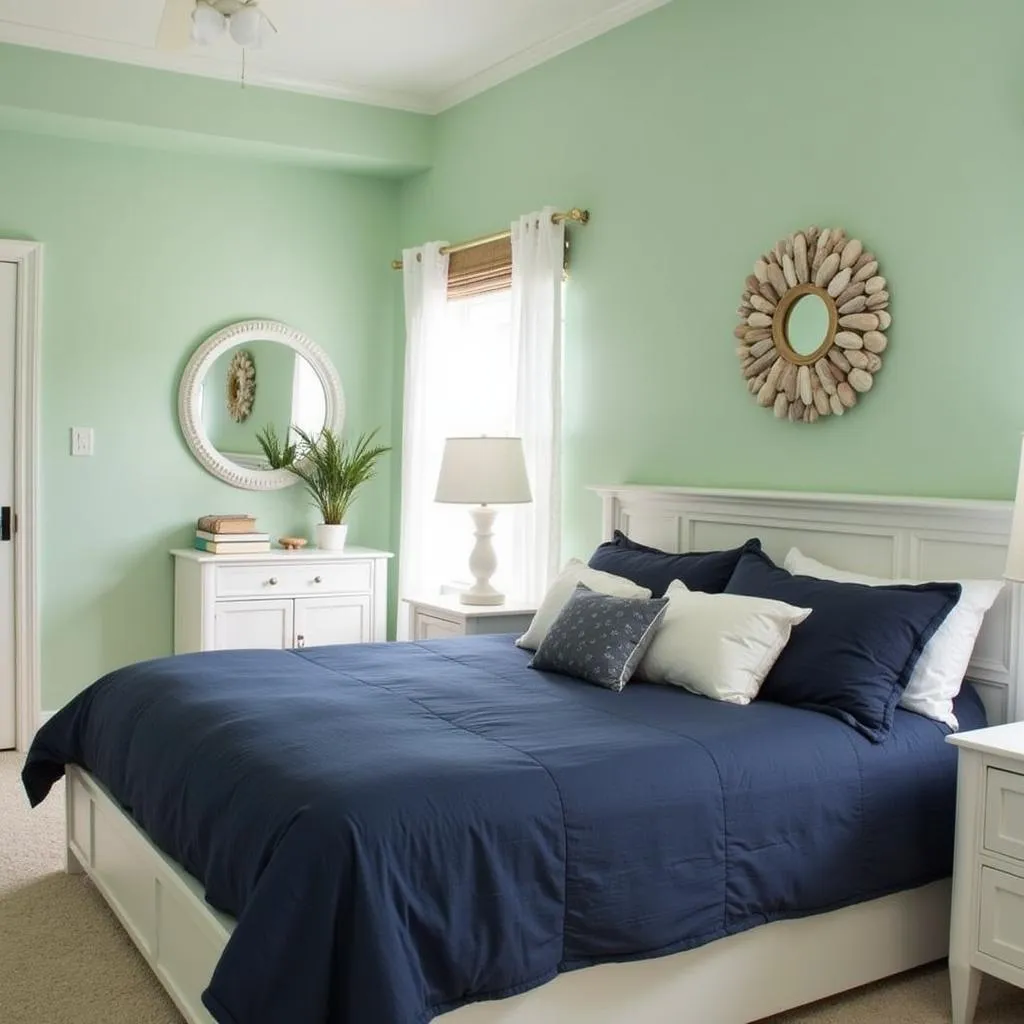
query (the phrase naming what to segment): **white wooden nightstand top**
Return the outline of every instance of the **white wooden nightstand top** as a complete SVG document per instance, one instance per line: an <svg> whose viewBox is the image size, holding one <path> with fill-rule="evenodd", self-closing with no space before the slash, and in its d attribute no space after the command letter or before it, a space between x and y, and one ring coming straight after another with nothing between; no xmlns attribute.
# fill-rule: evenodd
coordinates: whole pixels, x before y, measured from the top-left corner
<svg viewBox="0 0 1024 1024"><path fill-rule="evenodd" d="M993 755L1015 758L1024 758L1024 722L1015 722L1006 724L949 735L946 739L950 743L959 747Z"/></svg>
<svg viewBox="0 0 1024 1024"><path fill-rule="evenodd" d="M533 615L537 609L537 605L511 599L500 605L474 605L461 603L458 594L441 594L428 597L406 597L402 599L424 610L477 617L493 617L515 615Z"/></svg>

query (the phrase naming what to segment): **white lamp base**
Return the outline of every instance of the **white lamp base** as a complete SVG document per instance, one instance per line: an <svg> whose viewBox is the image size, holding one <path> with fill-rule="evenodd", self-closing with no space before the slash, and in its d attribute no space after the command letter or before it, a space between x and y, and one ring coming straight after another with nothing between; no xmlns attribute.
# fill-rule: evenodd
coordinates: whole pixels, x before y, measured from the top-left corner
<svg viewBox="0 0 1024 1024"><path fill-rule="evenodd" d="M482 505L470 509L469 513L473 521L476 541L470 556L469 569L476 582L468 589L460 593L460 602L469 605L486 606L500 605L505 602L505 595L496 590L489 582L497 566L497 559L492 543L492 527L497 514L496 509Z"/></svg>

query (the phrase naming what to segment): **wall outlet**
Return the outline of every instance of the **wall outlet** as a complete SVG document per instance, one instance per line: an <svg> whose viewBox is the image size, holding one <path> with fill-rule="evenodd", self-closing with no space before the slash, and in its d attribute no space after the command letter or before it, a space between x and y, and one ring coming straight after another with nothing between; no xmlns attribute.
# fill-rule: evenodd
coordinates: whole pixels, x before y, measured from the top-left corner
<svg viewBox="0 0 1024 1024"><path fill-rule="evenodd" d="M92 427L71 427L71 456L92 456L94 453L94 432Z"/></svg>

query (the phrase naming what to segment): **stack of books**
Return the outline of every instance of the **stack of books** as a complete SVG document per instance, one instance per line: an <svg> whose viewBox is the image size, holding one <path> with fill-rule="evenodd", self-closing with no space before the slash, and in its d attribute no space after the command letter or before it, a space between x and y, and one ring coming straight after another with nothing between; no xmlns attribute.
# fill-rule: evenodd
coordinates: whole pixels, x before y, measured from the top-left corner
<svg viewBox="0 0 1024 1024"><path fill-rule="evenodd" d="M194 546L197 550L215 554L249 554L270 551L270 534L256 532L256 519L248 515L208 515L198 519Z"/></svg>

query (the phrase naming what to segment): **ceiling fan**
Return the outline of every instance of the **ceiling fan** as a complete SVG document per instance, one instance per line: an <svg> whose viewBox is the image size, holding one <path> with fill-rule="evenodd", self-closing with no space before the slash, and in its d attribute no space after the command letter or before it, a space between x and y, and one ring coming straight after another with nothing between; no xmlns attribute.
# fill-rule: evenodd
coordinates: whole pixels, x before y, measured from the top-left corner
<svg viewBox="0 0 1024 1024"><path fill-rule="evenodd" d="M226 33L240 46L246 49L261 48L266 37L266 29L277 31L257 0L166 0L156 38L156 47L160 50L182 50L192 41L206 46Z"/></svg>

